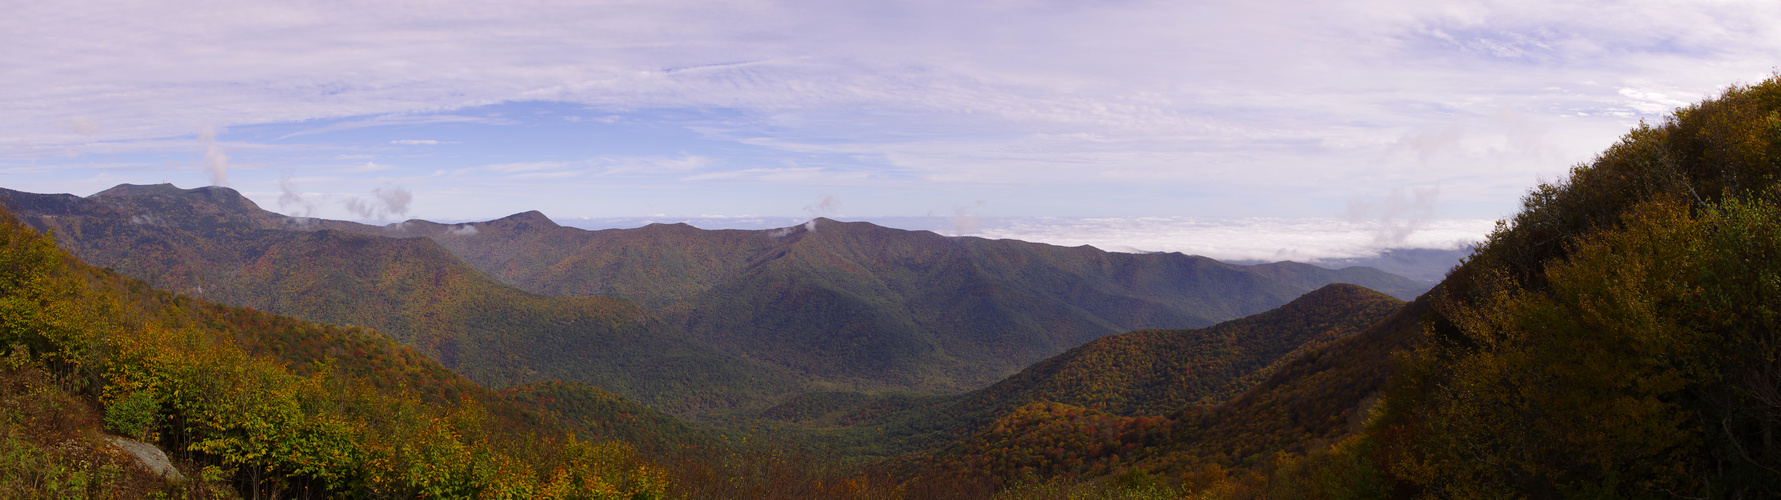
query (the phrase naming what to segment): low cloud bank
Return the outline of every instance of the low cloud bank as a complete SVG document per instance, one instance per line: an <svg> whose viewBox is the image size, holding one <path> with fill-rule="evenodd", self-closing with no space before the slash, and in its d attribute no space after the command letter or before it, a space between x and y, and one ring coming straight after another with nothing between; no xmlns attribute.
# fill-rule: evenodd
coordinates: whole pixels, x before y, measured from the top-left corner
<svg viewBox="0 0 1781 500"><path fill-rule="evenodd" d="M1421 219L1413 229L1392 232L1392 237L1382 240L1379 220L1349 220L1329 218L1267 218L1221 219L1178 217L1074 218L1054 217L973 217L968 231L958 225L955 217L930 217L882 217L844 218L904 229L934 231L943 234L1019 240L1067 246L1090 245L1104 250L1135 253L1178 252L1229 261L1322 261L1373 258L1392 248L1458 249L1484 239L1494 227L1494 219ZM651 223L685 223L705 229L777 229L798 225L806 221L789 217L653 217L645 218L561 218L558 223L586 229L636 228Z"/></svg>
<svg viewBox="0 0 1781 500"><path fill-rule="evenodd" d="M1308 219L1253 218L1245 219L1208 219L1177 217L1147 218L1020 218L994 219L985 223L975 236L1024 240L1070 246L1089 245L1109 251L1136 252L1178 252L1233 261L1307 261L1377 257L1382 251L1394 248L1456 249L1481 240L1494 228L1495 221L1486 219L1428 219L1420 221L1414 230L1397 232L1383 242L1379 236L1381 230L1375 222L1320 218Z"/></svg>

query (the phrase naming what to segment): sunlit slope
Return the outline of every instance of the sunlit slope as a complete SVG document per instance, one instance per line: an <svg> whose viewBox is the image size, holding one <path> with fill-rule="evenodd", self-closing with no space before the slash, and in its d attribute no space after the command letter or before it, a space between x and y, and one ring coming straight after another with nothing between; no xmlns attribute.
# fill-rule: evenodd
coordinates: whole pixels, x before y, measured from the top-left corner
<svg viewBox="0 0 1781 500"><path fill-rule="evenodd" d="M775 368L734 358L682 333L625 300L611 297L550 297L531 294L498 283L426 238L391 238L316 229L314 221L287 218L259 210L225 187L179 190L170 186L123 186L87 198L6 192L7 203L31 224L54 231L60 244L84 260L150 281L155 286L209 299L326 323L373 327L482 383L497 387L551 379L580 381L611 390L669 411L758 404L797 388L799 381Z"/></svg>
<svg viewBox="0 0 1781 500"><path fill-rule="evenodd" d="M502 491L519 496L555 489L607 489L624 493L661 494L664 486L635 480L640 475L663 474L624 444L592 444L571 439L553 417L527 408L446 369L438 363L372 330L314 324L245 308L221 305L161 291L112 271L91 267L55 248L55 244L0 209L0 345L9 346L5 364L0 364L0 403L10 417L1 420L0 489L30 496L47 494L104 497L214 497L231 489L245 497L277 497L298 493L346 497L471 496ZM189 481L170 482L130 472L134 466L113 460L103 430L163 446ZM615 398L608 406L617 413L644 408Z"/></svg>

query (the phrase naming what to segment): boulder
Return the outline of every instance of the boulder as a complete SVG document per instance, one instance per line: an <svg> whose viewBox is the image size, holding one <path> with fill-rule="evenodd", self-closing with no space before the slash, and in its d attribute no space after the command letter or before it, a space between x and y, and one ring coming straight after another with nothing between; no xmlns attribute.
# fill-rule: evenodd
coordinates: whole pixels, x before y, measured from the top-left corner
<svg viewBox="0 0 1781 500"><path fill-rule="evenodd" d="M108 440L119 449L135 458L138 464L147 470L158 474L171 481L184 481L184 477L171 463L166 454L159 448L152 444L116 436L107 436Z"/></svg>

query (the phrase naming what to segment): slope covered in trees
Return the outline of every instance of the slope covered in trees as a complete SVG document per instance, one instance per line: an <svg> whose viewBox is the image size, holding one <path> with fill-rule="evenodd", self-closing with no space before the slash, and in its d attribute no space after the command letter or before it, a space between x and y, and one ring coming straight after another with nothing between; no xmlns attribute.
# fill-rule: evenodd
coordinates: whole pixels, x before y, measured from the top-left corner
<svg viewBox="0 0 1781 500"><path fill-rule="evenodd" d="M1448 292L1433 308L1423 346L1408 355L1405 369L1372 436L1390 453L1383 472L1405 489L1441 496L1482 495L1759 498L1781 496L1781 337L1781 322L1772 305L1781 303L1781 104L1781 76L1753 86L1731 88L1718 98L1683 108L1659 126L1639 126L1589 164L1573 169L1568 179L1538 187L1524 199L1523 210L1504 223L1446 285Z"/></svg>
<svg viewBox="0 0 1781 500"><path fill-rule="evenodd" d="M531 294L500 284L427 239L377 237L330 230L299 230L315 223L264 212L228 188L177 189L170 186L123 186L85 198L4 191L0 196L30 224L57 234L58 243L83 259L150 282L153 286L207 299L337 325L358 325L377 329L481 383L497 387L547 380L576 380L613 391L669 411L685 412L775 399L801 387L802 381L782 370L727 355L650 316L629 301L610 297L550 297Z"/></svg>
<svg viewBox="0 0 1781 500"><path fill-rule="evenodd" d="M9 351L0 367L0 410L0 493L89 497L174 495L205 497L237 491L246 496L468 497L473 496L568 497L570 493L661 494L667 491L663 473L622 443L592 443L571 438L543 416L520 407L373 331L316 325L245 309L221 306L155 290L113 272L88 267L55 248L54 243L0 210L0 341ZM97 429L113 432L166 446L194 481L169 484L116 460Z"/></svg>
<svg viewBox="0 0 1781 500"><path fill-rule="evenodd" d="M1277 364L1363 330L1403 306L1401 301L1355 285L1337 284L1318 289L1274 310L1196 330L1143 330L1105 337L1036 364L1010 378L975 393L970 399L983 406L1009 408L1033 402L1064 403L1126 416L1163 415L1188 406L1221 403L1272 374Z"/></svg>
<svg viewBox="0 0 1781 500"><path fill-rule="evenodd" d="M763 417L816 430L839 445L873 457L919 450L923 455L901 458L895 467L904 470L930 468L955 471L967 463L980 463L988 446L1007 447L1008 435L991 439L978 435L987 429L1016 429L1069 407L1071 416L1096 415L1095 421L1117 426L1139 421L1145 429L1155 430L1181 409L1220 403L1338 340L1354 335L1400 308L1403 302L1355 285L1335 284L1313 291L1276 310L1195 330L1144 330L1105 337L1036 364L990 387L951 397L838 393L807 394L765 411ZM1044 434L1078 427L1065 426L1031 431ZM1077 437L1051 436L1047 438L1069 442ZM966 443L948 445L948 440L962 438ZM1004 422L1011 417L1024 423Z"/></svg>
<svg viewBox="0 0 1781 500"><path fill-rule="evenodd" d="M530 291L555 295L611 294L635 300L702 340L837 386L859 390L921 390L953 392L981 387L1029 364L1098 337L1136 329L1198 327L1271 309L1305 292L1336 282L1357 283L1408 298L1424 289L1415 282L1367 268L1332 270L1292 263L1239 266L1181 254L1125 254L1013 241L950 237L819 218L807 224L773 231L701 230L681 224L618 230L588 231L558 226L539 213L530 212L483 223L445 225L416 221L384 227L325 221L322 226L370 234L429 237L498 279Z"/></svg>

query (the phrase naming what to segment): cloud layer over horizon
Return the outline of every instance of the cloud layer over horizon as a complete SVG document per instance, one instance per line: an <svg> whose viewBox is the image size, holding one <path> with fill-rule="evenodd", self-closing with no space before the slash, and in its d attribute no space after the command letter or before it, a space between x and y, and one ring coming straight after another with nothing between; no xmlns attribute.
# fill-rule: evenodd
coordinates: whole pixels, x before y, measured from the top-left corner
<svg viewBox="0 0 1781 500"><path fill-rule="evenodd" d="M1495 218L1508 214L1534 182L1556 179L1641 121L1771 74L1781 57L1781 5L1770 2L1164 2L1160 1L834 2L750 0L693 2L103 2L18 4L0 23L0 66L9 70L0 83L0 188L85 194L123 183L229 184L269 208L317 217L477 219L536 209L564 216L807 214L1096 217L1333 218L1398 227L1400 241L1428 228L1405 222Z"/></svg>

